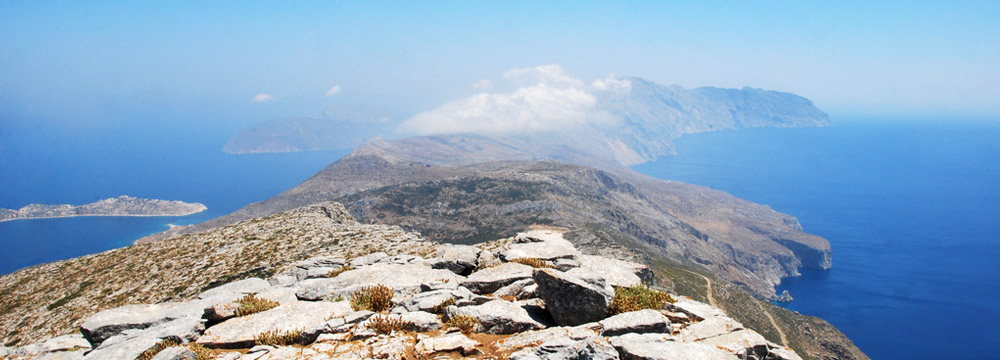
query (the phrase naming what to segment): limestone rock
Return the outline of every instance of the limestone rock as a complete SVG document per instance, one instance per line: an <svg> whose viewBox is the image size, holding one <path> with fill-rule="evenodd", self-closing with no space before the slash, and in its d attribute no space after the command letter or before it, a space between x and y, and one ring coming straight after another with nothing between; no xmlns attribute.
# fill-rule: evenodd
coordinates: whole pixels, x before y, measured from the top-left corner
<svg viewBox="0 0 1000 360"><path fill-rule="evenodd" d="M573 326L602 320L606 316L614 295L614 290L601 279L580 278L553 269L536 269L533 274L533 278L538 287L537 293L545 301L546 307L557 324L561 326Z"/></svg>
<svg viewBox="0 0 1000 360"><path fill-rule="evenodd" d="M270 284L267 280L256 278L249 278L242 280L232 282L213 288L202 293L197 297L200 299L207 299L216 298L225 295L231 296L237 298L241 297L247 294L258 293L266 289L270 288Z"/></svg>
<svg viewBox="0 0 1000 360"><path fill-rule="evenodd" d="M598 256L586 255L582 255L578 259L581 266L568 270L567 273L582 276L593 274L605 279L609 285L620 287L627 287L651 282L652 278L652 271L645 265Z"/></svg>
<svg viewBox="0 0 1000 360"><path fill-rule="evenodd" d="M253 345L255 336L267 331L295 331L313 327L324 323L326 318L351 312L346 302L296 302L282 305L266 311L228 320L210 328L196 341L200 344L215 348L232 348L249 347Z"/></svg>
<svg viewBox="0 0 1000 360"><path fill-rule="evenodd" d="M296 262L289 272L293 276L299 281L307 279L311 270L319 268L330 269L330 270L342 267L347 262L343 257L322 256Z"/></svg>
<svg viewBox="0 0 1000 360"><path fill-rule="evenodd" d="M536 296L533 290L537 290L537 286L534 286L534 279L526 279L520 280L496 290L492 295L496 297L510 296L519 299L526 299Z"/></svg>
<svg viewBox="0 0 1000 360"><path fill-rule="evenodd" d="M104 344L88 353L83 358L89 360L120 359L136 359L141 353L157 344L161 340L154 337L149 337L141 336L139 337L133 337L126 340L114 342L113 344Z"/></svg>
<svg viewBox="0 0 1000 360"><path fill-rule="evenodd" d="M408 325L403 330L415 332L424 332L441 329L442 328L442 324L439 318L434 314L422 311L406 312L399 315L400 320L401 320Z"/></svg>
<svg viewBox="0 0 1000 360"><path fill-rule="evenodd" d="M304 344L308 344L318 340L318 338L325 334L341 333L345 333L351 330L355 325L365 321L375 314L373 311L362 310L348 313L340 317L333 318L321 324L306 328L302 331L301 335L300 342Z"/></svg>
<svg viewBox="0 0 1000 360"><path fill-rule="evenodd" d="M623 360L662 360L685 359L714 360L738 360L736 355L708 344L674 341L665 335L655 334L626 334L626 335L608 338L610 342L618 351Z"/></svg>
<svg viewBox="0 0 1000 360"><path fill-rule="evenodd" d="M441 245L438 249L436 258L430 260L431 268L440 269L446 269L460 275L467 275L477 266L479 254L479 249L468 245Z"/></svg>
<svg viewBox="0 0 1000 360"><path fill-rule="evenodd" d="M520 280L531 278L534 268L526 265L515 263L504 263L500 265L480 270L468 276L461 284L478 294L489 294L505 286Z"/></svg>
<svg viewBox="0 0 1000 360"><path fill-rule="evenodd" d="M176 346L178 347L169 347L160 351L157 355L152 358L152 360L197 360L197 354L193 351L186 347Z"/></svg>
<svg viewBox="0 0 1000 360"><path fill-rule="evenodd" d="M498 265L502 262L495 256L495 255L492 251L483 249L485 250L481 250L477 259L477 268L482 269L487 268Z"/></svg>
<svg viewBox="0 0 1000 360"><path fill-rule="evenodd" d="M509 261L520 258L535 258L552 261L559 259L568 258L575 259L581 254L569 241L564 239L561 232L549 230L533 230L525 233L521 233L515 236L513 243L508 248L501 252L500 256L504 261Z"/></svg>
<svg viewBox="0 0 1000 360"><path fill-rule="evenodd" d="M50 352L69 351L82 350L87 350L91 349L91 344L80 334L69 334L46 340L41 346L44 352ZM3 350L0 350L0 356L3 356Z"/></svg>
<svg viewBox="0 0 1000 360"><path fill-rule="evenodd" d="M667 304L666 309L670 311L679 312L683 312L696 321L726 315L722 310L711 306L711 305L695 301L689 298L683 297L679 297L676 302Z"/></svg>
<svg viewBox="0 0 1000 360"><path fill-rule="evenodd" d="M64 351L52 352L44 353L32 359L33 360L83 360L86 354L84 350L78 350L76 351Z"/></svg>
<svg viewBox="0 0 1000 360"><path fill-rule="evenodd" d="M769 342L761 335L753 331L744 329L731 332L717 336L708 338L699 342L725 349L731 352L739 354L744 358L751 358L764 359L766 354L772 354L767 359L777 360L781 359L788 360L802 360L799 356L789 349L777 345Z"/></svg>
<svg viewBox="0 0 1000 360"><path fill-rule="evenodd" d="M684 341L696 341L713 337L744 329L743 325L728 317L724 316L717 316L695 323L689 325L681 330L676 336Z"/></svg>
<svg viewBox="0 0 1000 360"><path fill-rule="evenodd" d="M202 318L212 322L220 322L236 316L236 311L240 305L236 303L225 302L227 303L222 303L216 304L205 309Z"/></svg>
<svg viewBox="0 0 1000 360"><path fill-rule="evenodd" d="M510 360L571 360L580 359L603 360L619 359L619 353L609 342L602 337L593 336L580 340L575 340L567 338L557 338L547 341L536 347L524 349L511 354Z"/></svg>
<svg viewBox="0 0 1000 360"><path fill-rule="evenodd" d="M528 331L513 335L496 345L499 350L503 351L518 350L524 348L533 347L552 340L563 338L574 340L580 340L592 337L599 334L595 331L584 327L554 327L540 330Z"/></svg>
<svg viewBox="0 0 1000 360"><path fill-rule="evenodd" d="M459 332L455 332L438 337L426 337L419 340L415 345L414 352L419 355L426 357L438 352L459 351L465 356L471 355L477 352L476 347L480 345L477 341L470 339Z"/></svg>
<svg viewBox="0 0 1000 360"><path fill-rule="evenodd" d="M379 263L388 262L389 256L384 252L376 252L372 253L352 259L349 263L349 267L357 268L371 265Z"/></svg>
<svg viewBox="0 0 1000 360"><path fill-rule="evenodd" d="M300 283L301 289L295 294L299 299L312 301L341 296L348 297L351 292L359 290L363 287L381 284L394 289L397 294L410 294L420 292L422 284L440 281L459 283L464 279L448 270L434 269L422 264L409 264L405 265L391 264L376 264L358 268L342 273L335 278L306 280Z"/></svg>
<svg viewBox="0 0 1000 360"><path fill-rule="evenodd" d="M606 336L616 336L631 333L670 333L670 320L658 311L647 309L619 314L605 319L599 322L602 328L601 335Z"/></svg>
<svg viewBox="0 0 1000 360"><path fill-rule="evenodd" d="M478 321L473 331L492 334L511 334L529 330L540 329L546 326L532 318L526 309L513 303L497 299L481 305L459 307L453 306L446 309L447 319L459 315L471 316Z"/></svg>
<svg viewBox="0 0 1000 360"><path fill-rule="evenodd" d="M175 318L169 313L177 308L178 303L161 303L159 304L144 304L128 305L102 311L85 320L81 326L80 330L83 335L95 348L107 339L130 329L142 329L165 323Z"/></svg>

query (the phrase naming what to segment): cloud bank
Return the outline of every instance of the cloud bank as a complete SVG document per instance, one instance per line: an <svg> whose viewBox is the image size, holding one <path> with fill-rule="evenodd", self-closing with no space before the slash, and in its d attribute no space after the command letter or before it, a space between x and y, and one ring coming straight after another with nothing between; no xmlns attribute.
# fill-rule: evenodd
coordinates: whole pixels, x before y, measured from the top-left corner
<svg viewBox="0 0 1000 360"><path fill-rule="evenodd" d="M342 88L338 85L335 85L329 89L325 94L328 97L332 97L339 93L341 89Z"/></svg>
<svg viewBox="0 0 1000 360"><path fill-rule="evenodd" d="M513 69L504 74L504 79L522 85L511 93L482 93L445 104L435 109L418 113L400 125L399 130L404 133L424 135L466 133L495 134L522 134L561 130L587 125L606 125L616 121L612 116L598 107L599 97L607 92L629 90L629 81L616 79L612 76L604 80L598 80L588 85L584 81L568 76L561 66L555 64L542 66Z"/></svg>
<svg viewBox="0 0 1000 360"><path fill-rule="evenodd" d="M276 99L276 97L266 93L258 93L252 100L253 102L262 103L271 101Z"/></svg>

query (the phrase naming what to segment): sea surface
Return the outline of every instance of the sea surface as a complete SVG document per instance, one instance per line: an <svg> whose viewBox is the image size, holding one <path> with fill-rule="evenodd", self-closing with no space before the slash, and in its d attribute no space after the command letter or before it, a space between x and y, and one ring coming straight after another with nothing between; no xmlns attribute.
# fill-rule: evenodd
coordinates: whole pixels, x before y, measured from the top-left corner
<svg viewBox="0 0 1000 360"><path fill-rule="evenodd" d="M0 276L28 266L109 250L129 245L138 238L169 229L169 225L184 225L202 222L234 211L249 203L267 199L304 181L324 167L346 155L349 150L338 150L275 154L257 154L235 155L220 152L228 134L172 130L151 135L148 130L130 131L126 128L101 136L75 137L49 131L9 132L0 138L0 207L16 209L31 203L80 205L119 195L203 203L209 208L204 212L182 217L81 217L21 220L0 222Z"/></svg>
<svg viewBox="0 0 1000 360"><path fill-rule="evenodd" d="M674 179L722 190L797 217L807 232L826 237L832 244L833 268L828 271L803 271L803 276L785 280L776 290L788 290L795 300L781 306L809 315L821 317L839 328L873 359L996 359L1000 354L1000 124L999 120L909 119L834 119L831 127L807 129L753 129L684 136L676 142L677 155L634 167L638 171L663 179Z"/></svg>

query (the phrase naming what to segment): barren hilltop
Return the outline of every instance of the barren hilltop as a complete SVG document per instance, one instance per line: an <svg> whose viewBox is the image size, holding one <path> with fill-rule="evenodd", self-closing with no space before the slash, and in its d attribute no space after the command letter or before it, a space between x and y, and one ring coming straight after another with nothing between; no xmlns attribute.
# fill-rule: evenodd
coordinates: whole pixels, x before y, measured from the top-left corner
<svg viewBox="0 0 1000 360"><path fill-rule="evenodd" d="M123 195L118 197L101 200L93 203L77 206L65 204L57 205L31 204L16 210L0 208L0 221L6 221L24 219L71 217L84 216L184 216L205 211L207 207L199 203L188 203L180 201L174 201L138 198Z"/></svg>

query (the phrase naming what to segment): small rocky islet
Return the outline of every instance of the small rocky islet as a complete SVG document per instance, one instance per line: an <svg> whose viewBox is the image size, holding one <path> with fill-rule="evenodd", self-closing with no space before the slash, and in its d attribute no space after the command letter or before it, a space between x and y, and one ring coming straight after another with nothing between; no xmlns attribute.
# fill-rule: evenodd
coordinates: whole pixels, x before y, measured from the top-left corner
<svg viewBox="0 0 1000 360"><path fill-rule="evenodd" d="M801 359L792 349L771 342L710 305L675 295L661 296L663 306L641 306L628 302L627 289L662 295L652 287L652 272L646 265L582 253L556 229L535 229L504 239L472 246L423 242L421 255L376 251L361 255L328 253L295 262L269 278L249 278L233 281L204 291L191 300L127 305L103 310L84 319L78 332L15 348L0 348L0 359L218 359L243 360L304 359L442 359L452 358L509 359ZM377 238L365 248L379 249Z"/></svg>

